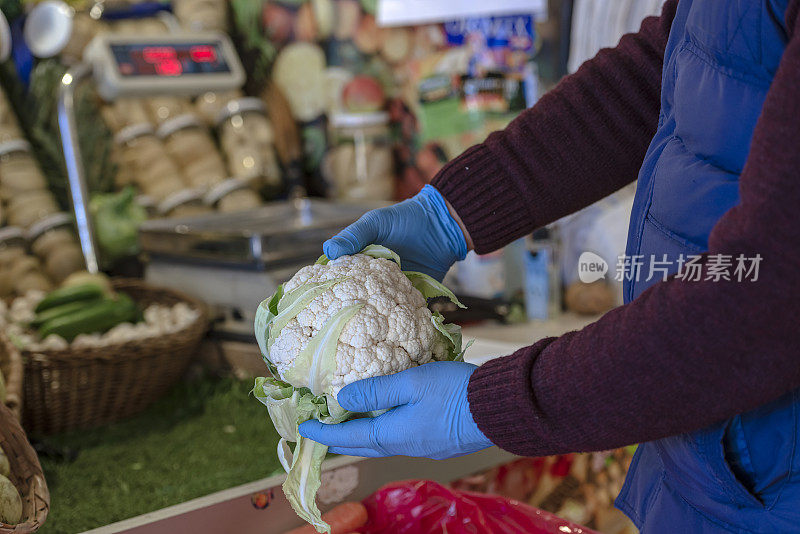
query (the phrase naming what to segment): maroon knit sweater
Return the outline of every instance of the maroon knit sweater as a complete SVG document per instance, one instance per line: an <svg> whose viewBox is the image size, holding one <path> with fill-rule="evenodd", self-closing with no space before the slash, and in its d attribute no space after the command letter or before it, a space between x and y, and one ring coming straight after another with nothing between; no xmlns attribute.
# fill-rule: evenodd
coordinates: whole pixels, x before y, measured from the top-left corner
<svg viewBox="0 0 800 534"><path fill-rule="evenodd" d="M614 310L585 329L542 341L480 367L469 383L469 404L478 426L494 443L512 452L529 456L607 449L691 431L760 406L800 386L800 206L800 0L793 0L785 17L791 36L756 127L748 159L740 179L740 203L720 218L709 238L709 254L762 255L758 283L694 282L671 279L653 286L631 303ZM580 209L633 181L657 126L663 53L678 0L668 0L660 17L646 19L638 33L624 36L616 48L603 50L512 123L448 164L433 182L461 217L480 254L495 250L545 224Z"/></svg>

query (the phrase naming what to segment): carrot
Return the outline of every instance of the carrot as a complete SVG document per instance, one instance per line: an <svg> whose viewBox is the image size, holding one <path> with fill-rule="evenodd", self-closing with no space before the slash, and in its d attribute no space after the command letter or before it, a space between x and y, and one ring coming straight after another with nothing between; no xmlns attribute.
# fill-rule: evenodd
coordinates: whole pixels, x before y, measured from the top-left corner
<svg viewBox="0 0 800 534"><path fill-rule="evenodd" d="M367 511L363 504L359 502L345 502L335 507L328 512L322 515L322 519L331 526L331 534L349 534L355 530L365 525L368 519ZM316 530L310 525L305 525L284 533L286 534L316 534Z"/></svg>

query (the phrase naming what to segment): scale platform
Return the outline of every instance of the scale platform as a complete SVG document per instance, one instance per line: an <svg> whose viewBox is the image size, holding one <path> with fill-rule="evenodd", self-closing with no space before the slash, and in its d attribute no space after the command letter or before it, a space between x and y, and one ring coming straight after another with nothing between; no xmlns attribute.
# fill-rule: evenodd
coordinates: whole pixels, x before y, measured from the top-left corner
<svg viewBox="0 0 800 534"><path fill-rule="evenodd" d="M370 210L386 203L348 203L304 198L290 201L275 202L253 211L230 214L211 214L198 217L147 221L140 227L140 244L146 259L145 278L148 282L180 290L209 304L214 318L213 334L235 340L251 341L255 311L259 303L302 267L311 264L321 255L323 242Z"/></svg>

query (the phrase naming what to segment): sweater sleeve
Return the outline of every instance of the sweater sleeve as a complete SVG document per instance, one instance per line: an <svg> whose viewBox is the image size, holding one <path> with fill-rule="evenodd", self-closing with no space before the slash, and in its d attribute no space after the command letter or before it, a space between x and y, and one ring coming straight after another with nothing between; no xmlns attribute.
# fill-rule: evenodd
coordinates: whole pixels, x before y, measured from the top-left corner
<svg viewBox="0 0 800 534"><path fill-rule="evenodd" d="M664 51L678 0L668 0L660 16L645 19L639 32L624 36L616 48L602 50L540 99L536 105L524 112L504 130L491 134L484 143L472 147L444 167L433 181L434 185L452 205L469 231L478 254L495 250L533 230L589 205L635 180L649 143L657 127L660 105L660 85Z"/></svg>
<svg viewBox="0 0 800 534"><path fill-rule="evenodd" d="M756 281L705 281L693 282L675 277L651 287L636 300L609 313L594 324L561 337L543 340L510 356L486 364L473 374L469 387L470 406L478 426L498 445L517 454L534 456L568 452L606 449L696 430L770 402L800 386L800 337L797 333L797 318L800 314L800 211L800 151L796 150L800 132L800 22L800 0L793 0L786 17L790 38L756 126L748 158L740 179L740 204L728 211L713 228L703 268L708 269L711 254L762 258Z"/></svg>

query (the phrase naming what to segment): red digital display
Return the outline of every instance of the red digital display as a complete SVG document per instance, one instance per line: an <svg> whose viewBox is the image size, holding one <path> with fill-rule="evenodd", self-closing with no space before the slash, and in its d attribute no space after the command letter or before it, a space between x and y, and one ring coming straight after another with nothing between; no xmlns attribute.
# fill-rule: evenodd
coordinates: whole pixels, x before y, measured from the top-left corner
<svg viewBox="0 0 800 534"><path fill-rule="evenodd" d="M183 69L182 64L178 61L174 59L168 59L164 60L161 60L155 63L154 63L157 74L163 76L177 76L183 73Z"/></svg>
<svg viewBox="0 0 800 534"><path fill-rule="evenodd" d="M155 76L172 77L190 74L229 73L230 69L221 54L219 43L183 43L179 44L112 44L111 49L118 66L120 74L126 77L143 76Z"/></svg>
<svg viewBox="0 0 800 534"><path fill-rule="evenodd" d="M206 45L199 45L197 46L193 46L190 50L190 55L193 61L201 63L215 62L217 58L215 49L213 47Z"/></svg>
<svg viewBox="0 0 800 534"><path fill-rule="evenodd" d="M174 60L177 58L177 52L174 47L160 46L143 47L141 55L143 59L148 63L157 64L163 61Z"/></svg>

